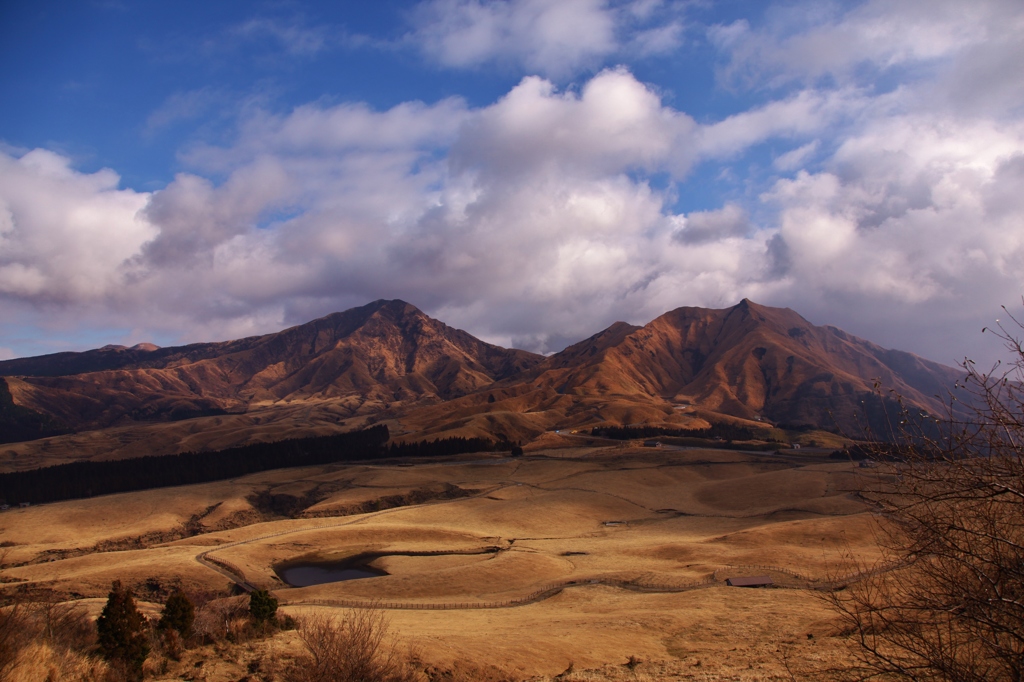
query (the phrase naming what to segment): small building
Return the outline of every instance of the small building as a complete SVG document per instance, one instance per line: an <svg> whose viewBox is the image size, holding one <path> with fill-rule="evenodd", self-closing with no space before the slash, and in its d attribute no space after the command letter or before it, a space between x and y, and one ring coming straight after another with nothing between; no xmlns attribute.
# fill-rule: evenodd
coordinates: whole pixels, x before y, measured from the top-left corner
<svg viewBox="0 0 1024 682"><path fill-rule="evenodd" d="M740 587L766 587L774 584L770 576L763 575L759 576L736 577L727 579L725 583L729 586Z"/></svg>
<svg viewBox="0 0 1024 682"><path fill-rule="evenodd" d="M22 508L26 508L30 506L30 503L28 502L22 502L18 505Z"/></svg>
<svg viewBox="0 0 1024 682"><path fill-rule="evenodd" d="M801 444L797 443L791 443L791 449L799 449L801 448Z"/></svg>
<svg viewBox="0 0 1024 682"><path fill-rule="evenodd" d="M655 448L663 446L659 441L651 439L653 440L646 440L642 443L644 447L653 447Z"/></svg>

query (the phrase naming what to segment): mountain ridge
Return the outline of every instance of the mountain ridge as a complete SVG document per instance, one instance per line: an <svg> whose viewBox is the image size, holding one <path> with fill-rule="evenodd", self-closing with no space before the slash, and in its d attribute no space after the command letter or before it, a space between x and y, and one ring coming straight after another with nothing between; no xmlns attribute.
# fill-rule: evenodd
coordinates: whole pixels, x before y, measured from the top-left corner
<svg viewBox="0 0 1024 682"><path fill-rule="evenodd" d="M491 345L433 319L404 301L378 301L270 334L223 342L194 344L114 357L112 368L76 373L59 373L77 367L75 361L62 353L52 368L47 366L48 357L0 362L0 377L33 368L37 374L20 374L9 383L18 403L78 426L100 427L133 421L242 410L251 405L291 400L357 397L360 403L450 399L491 383L540 361L541 356ZM90 351L89 363L95 364L98 351Z"/></svg>
<svg viewBox="0 0 1024 682"><path fill-rule="evenodd" d="M932 413L943 409L939 396L958 379L958 371L902 351L885 349L831 326L815 326L791 309L767 307L745 299L730 308L679 307L642 326L619 322L548 357L489 344L430 317L404 300L380 300L269 334L230 341L163 348L117 348L3 361L0 367L16 403L80 430L144 422L250 412L254 409L312 401L330 402L344 418L397 419L412 433L442 433L527 440L553 429L636 423L698 426L718 418L854 431L885 415L874 383L901 394L908 404ZM62 374L79 367L97 367L103 360L112 368ZM13 374L25 369L37 369L39 375Z"/></svg>
<svg viewBox="0 0 1024 682"><path fill-rule="evenodd" d="M709 421L738 419L755 424L781 424L794 428L824 428L858 436L866 429L883 436L888 433L887 419L899 408L889 396L877 393L875 384L900 394L908 405L938 415L944 407L939 398L959 379L959 371L905 352L887 350L833 327L816 327L791 309L767 307L745 300L728 309L684 307L669 311L641 327L619 322L545 360L516 379L501 382L487 390L487 404L480 395L469 395L446 404L428 407L415 416L418 428L434 433L443 432L446 424L457 425L462 435L480 436L491 430L510 440L535 438L547 430L586 430L600 425L655 424L678 428L703 428Z"/></svg>

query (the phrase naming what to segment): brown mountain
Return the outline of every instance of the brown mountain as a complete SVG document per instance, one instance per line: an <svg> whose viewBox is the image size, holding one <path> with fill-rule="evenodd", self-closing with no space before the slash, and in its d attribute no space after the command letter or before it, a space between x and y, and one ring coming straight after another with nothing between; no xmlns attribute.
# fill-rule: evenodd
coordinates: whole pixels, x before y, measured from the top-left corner
<svg viewBox="0 0 1024 682"><path fill-rule="evenodd" d="M790 309L764 307L745 300L729 309L678 308L622 336L618 342L602 348L598 343L580 343L559 354L574 358L569 364L557 355L538 368L542 373L569 366L562 391L654 395L674 403L699 405L703 409L748 418L762 416L776 422L827 426L833 416L846 427L866 396L874 394L874 382L903 396L909 403L937 413L942 405L935 399L953 385L959 375L955 370L901 351L889 351L830 326L816 327Z"/></svg>
<svg viewBox="0 0 1024 682"><path fill-rule="evenodd" d="M220 343L206 343L163 349L111 347L79 354L60 354L0 362L0 370L19 405L53 416L76 428L96 428L140 420L164 420L243 410L257 405L308 400L342 401L352 412L399 404L447 400L464 395L536 365L543 359L536 354L494 346L431 318L406 302L382 300L268 335Z"/></svg>
<svg viewBox="0 0 1024 682"><path fill-rule="evenodd" d="M535 437L545 430L642 423L697 427L704 421L728 417L797 427L810 426L860 435L866 427L878 434L887 432L886 415L895 413L890 398L876 394L875 384L900 394L908 405L936 414L944 408L937 396L946 395L960 375L958 371L904 352L887 350L830 326L816 327L790 309L765 307L746 300L731 308L718 310L686 307L670 311L641 328L621 322L550 357L521 376L501 382L482 395L472 395L413 413L417 427L440 433L450 425L475 436L494 429L511 438Z"/></svg>
<svg viewBox="0 0 1024 682"><path fill-rule="evenodd" d="M603 425L650 424L699 427L724 418L839 429L857 435L864 426L883 428L885 402L874 393L875 382L902 395L908 404L933 413L943 409L938 399L958 378L958 371L899 351L886 350L831 327L815 327L791 310L761 306L745 300L729 309L678 308L641 327L620 322L548 358L493 346L431 318L403 301L379 301L273 334L233 341L168 348L112 347L79 354L60 354L0 362L13 401L8 412L18 415L37 413L31 434L68 425L79 431L197 417L172 429L143 426L103 432L102 447L106 453L199 449L359 426L367 417L388 419L395 433L412 439L440 435L474 435L528 441L554 429L577 429ZM79 436L61 436L71 450L90 449ZM30 452L18 450L22 462L32 461Z"/></svg>

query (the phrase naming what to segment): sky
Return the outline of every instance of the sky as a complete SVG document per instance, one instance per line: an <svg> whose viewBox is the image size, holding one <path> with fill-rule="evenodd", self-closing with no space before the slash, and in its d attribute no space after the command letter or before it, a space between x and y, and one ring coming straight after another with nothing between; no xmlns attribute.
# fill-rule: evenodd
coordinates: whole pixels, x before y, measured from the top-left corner
<svg viewBox="0 0 1024 682"><path fill-rule="evenodd" d="M969 357L984 365L1001 357L999 341L981 328L1024 316L1024 4L1017 0L752 1L606 0L444 0L352 2L9 1L0 8L0 359L142 341L171 345L263 334L381 298L407 300L438 319L494 343L550 354L619 320L642 324L677 306L730 307L742 299L792 308L809 320L950 365Z"/></svg>

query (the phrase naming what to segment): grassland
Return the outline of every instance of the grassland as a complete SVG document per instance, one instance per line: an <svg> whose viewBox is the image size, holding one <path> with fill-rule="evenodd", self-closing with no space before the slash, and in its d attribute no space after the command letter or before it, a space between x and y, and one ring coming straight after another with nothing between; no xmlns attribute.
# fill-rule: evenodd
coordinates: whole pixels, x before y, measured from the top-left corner
<svg viewBox="0 0 1024 682"><path fill-rule="evenodd" d="M229 595L235 579L273 590L289 614L300 615L316 610L344 613L339 603L485 606L518 600L551 586L562 586L527 604L502 608L388 609L394 630L428 668L463 672L471 679L542 679L575 667L574 679L612 679L642 673L650 679L787 679L786 667L821 666L841 655L843 644L830 614L807 580L845 571L841 554L848 549L872 559L874 519L856 492L870 483L870 471L804 450L783 455L695 449L643 448L623 446L531 450L522 459L480 454L430 462L332 466L266 472L229 481L44 505L0 513L3 595L22 593L83 602L96 611L114 579L128 583L151 611L171 587ZM274 572L275 565L297 559L337 559L367 552L384 554L374 562L387 576L300 588L287 587ZM247 656L289 657L298 647L294 634L286 633L205 669L206 679L237 679ZM769 572L780 586L756 590L724 587L724 577ZM718 581L684 591L663 591L710 579ZM634 671L622 667L631 655L645 662ZM406 556L426 552L460 553Z"/></svg>

